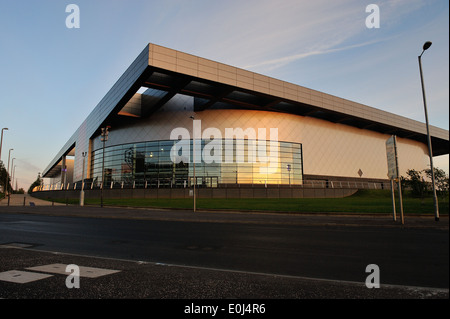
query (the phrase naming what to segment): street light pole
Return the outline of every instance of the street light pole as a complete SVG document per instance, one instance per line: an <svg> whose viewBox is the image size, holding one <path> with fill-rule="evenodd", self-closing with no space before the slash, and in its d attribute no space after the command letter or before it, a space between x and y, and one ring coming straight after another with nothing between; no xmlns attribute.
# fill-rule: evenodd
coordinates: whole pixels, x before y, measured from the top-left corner
<svg viewBox="0 0 450 319"><path fill-rule="evenodd" d="M102 175L101 194L101 207L103 207L103 196L104 180L105 176L104 172L104 168L105 150L105 143L108 139L108 129L111 127L109 126L104 127L106 128L101 128L102 131L101 136L101 141L103 142L103 146L102 163Z"/></svg>
<svg viewBox="0 0 450 319"><path fill-rule="evenodd" d="M196 152L195 145L195 132L193 127L193 211L196 212L196 183L195 164L195 150ZM193 121L194 124L195 117L194 116L190 116L190 117Z"/></svg>
<svg viewBox="0 0 450 319"><path fill-rule="evenodd" d="M8 128L2 128L1 132L0 147L0 162L1 160L1 155L3 140L3 132L4 130L8 130Z"/></svg>
<svg viewBox="0 0 450 319"><path fill-rule="evenodd" d="M85 158L87 154L87 152L82 152L83 161L82 176L82 182L80 196L80 206L84 206L84 178L85 162Z"/></svg>
<svg viewBox="0 0 450 319"><path fill-rule="evenodd" d="M12 158L11 163L11 173L12 173L10 177L11 188L12 192L14 190L13 183L14 167L14 160L17 158Z"/></svg>
<svg viewBox="0 0 450 319"><path fill-rule="evenodd" d="M16 165L13 166L12 176L11 181L12 179L11 187L12 185L12 191L16 190L17 192L17 186L15 190L14 185L15 171Z"/></svg>
<svg viewBox="0 0 450 319"><path fill-rule="evenodd" d="M1 159L1 155L3 140L3 132L4 130L8 130L8 128L2 128L1 132L0 147L0 162L2 162ZM5 199L6 197L6 183L5 185L5 191L4 189Z"/></svg>
<svg viewBox="0 0 450 319"><path fill-rule="evenodd" d="M286 165L289 176L289 187L291 187L291 183L290 176L291 165L289 164Z"/></svg>
<svg viewBox="0 0 450 319"><path fill-rule="evenodd" d="M8 187L9 171L10 157L11 151L14 149L10 149L9 152L8 159L8 163L7 170L5 176L6 174L5 183L5 199L7 194L8 194L8 207L9 205L9 196L10 196L8 192L8 188L7 185Z"/></svg>
<svg viewBox="0 0 450 319"><path fill-rule="evenodd" d="M8 165L6 169L6 174L5 191L5 196L7 192L7 188L9 173L10 157L11 151L15 150L13 149L9 149L8 161Z"/></svg>
<svg viewBox="0 0 450 319"><path fill-rule="evenodd" d="M427 109L425 90L424 83L422 68L421 58L423 54L432 44L432 42L428 41L423 45L423 51L418 57L420 73L423 99L425 115L426 123L427 135L428 149L429 151L430 165L432 181L433 195L435 214L435 220L439 222L439 211L437 195L436 196L435 177L433 163L433 157L431 140L429 128L428 114Z"/></svg>

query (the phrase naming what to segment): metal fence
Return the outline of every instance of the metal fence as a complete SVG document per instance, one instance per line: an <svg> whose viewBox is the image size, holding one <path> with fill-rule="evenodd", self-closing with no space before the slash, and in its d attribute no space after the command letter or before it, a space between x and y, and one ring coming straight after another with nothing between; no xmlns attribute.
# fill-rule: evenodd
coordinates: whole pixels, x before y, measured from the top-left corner
<svg viewBox="0 0 450 319"><path fill-rule="evenodd" d="M378 182L356 181L335 181L313 180L307 180L303 182L303 187L308 188L321 188L344 189L351 189L349 188L356 189L390 189L390 182Z"/></svg>
<svg viewBox="0 0 450 319"><path fill-rule="evenodd" d="M305 188L328 189L390 189L390 182L384 182L350 181L340 180L342 181L318 180L306 180L299 184L233 184L209 183L204 181L200 183L197 181L196 188L233 188L237 187L256 188L272 188L276 187L283 188ZM33 191L75 190L111 189L138 189L171 188L191 188L193 184L186 180L174 182L170 180L136 180L132 182L108 182L104 184L90 181L63 184L61 183L42 185L34 188Z"/></svg>

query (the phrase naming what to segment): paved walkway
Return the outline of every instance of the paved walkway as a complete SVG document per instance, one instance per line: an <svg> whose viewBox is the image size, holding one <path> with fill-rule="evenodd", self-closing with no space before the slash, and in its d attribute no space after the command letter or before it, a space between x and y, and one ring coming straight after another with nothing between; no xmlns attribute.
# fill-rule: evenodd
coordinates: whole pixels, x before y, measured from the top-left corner
<svg viewBox="0 0 450 319"><path fill-rule="evenodd" d="M63 205L65 204L56 203L52 204L52 202L32 197L30 195L26 194L11 194L9 200L9 206L42 206ZM8 206L8 198L5 198L0 200L0 206Z"/></svg>
<svg viewBox="0 0 450 319"><path fill-rule="evenodd" d="M52 202L42 200L25 195L25 206L23 205L24 195L15 195L10 198L10 207L7 207L7 199L0 201L0 213L25 214L33 214L53 216L89 217L102 218L135 219L149 220L172 221L207 222L224 223L279 224L338 227L338 226L404 228L427 228L445 230L449 230L449 215L442 216L439 222L435 221L433 216L415 216L409 215L405 216L405 224L401 225L398 219L395 223L389 214L374 214L312 213L295 214L275 212L253 212L198 210L194 214L193 210L149 208L115 207L104 207L88 205L82 207L77 205L68 205L55 202L52 208ZM30 207L30 202L35 202L35 207Z"/></svg>

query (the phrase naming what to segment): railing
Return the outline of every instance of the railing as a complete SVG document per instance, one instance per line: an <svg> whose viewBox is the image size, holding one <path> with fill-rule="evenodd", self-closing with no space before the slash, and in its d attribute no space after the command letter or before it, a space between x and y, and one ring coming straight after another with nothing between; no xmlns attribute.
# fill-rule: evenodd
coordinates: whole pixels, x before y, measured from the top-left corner
<svg viewBox="0 0 450 319"><path fill-rule="evenodd" d="M188 188L192 186L188 181L154 180L137 180L132 182L108 182L103 185L97 182L87 181L82 186L82 182L62 184L61 183L44 185L33 188L33 192L38 191L76 190L102 189L138 189L161 188ZM291 187L296 188L341 189L390 189L390 182L384 182L350 181L306 180L301 184L229 184L224 184L216 183L212 184L204 183L197 183L196 187L201 188L221 188L244 187L287 188Z"/></svg>
<svg viewBox="0 0 450 319"><path fill-rule="evenodd" d="M303 187L308 188L321 188L344 189L390 189L390 182L378 182L356 181L335 181L313 180L307 180L303 182Z"/></svg>

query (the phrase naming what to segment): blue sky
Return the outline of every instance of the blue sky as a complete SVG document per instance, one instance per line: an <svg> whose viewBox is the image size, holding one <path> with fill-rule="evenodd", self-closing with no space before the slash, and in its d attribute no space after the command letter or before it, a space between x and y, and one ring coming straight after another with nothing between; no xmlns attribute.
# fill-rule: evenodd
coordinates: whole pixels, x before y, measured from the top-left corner
<svg viewBox="0 0 450 319"><path fill-rule="evenodd" d="M447 0L315 0L269 0L166 0L162 1L142 0L64 0L16 1L0 0L0 128L6 127L1 158L6 163L8 159L8 150L12 147L19 187L27 188L45 168L64 144L145 46L150 42L270 76L424 122L424 115L417 57L425 41L433 41L433 46L423 55L423 63L430 124L449 130L449 4ZM80 29L66 28L66 6L73 3L80 7ZM380 9L380 28L367 29L365 22L368 15L365 10L368 4L377 4ZM435 166L448 170L448 156L435 158Z"/></svg>

